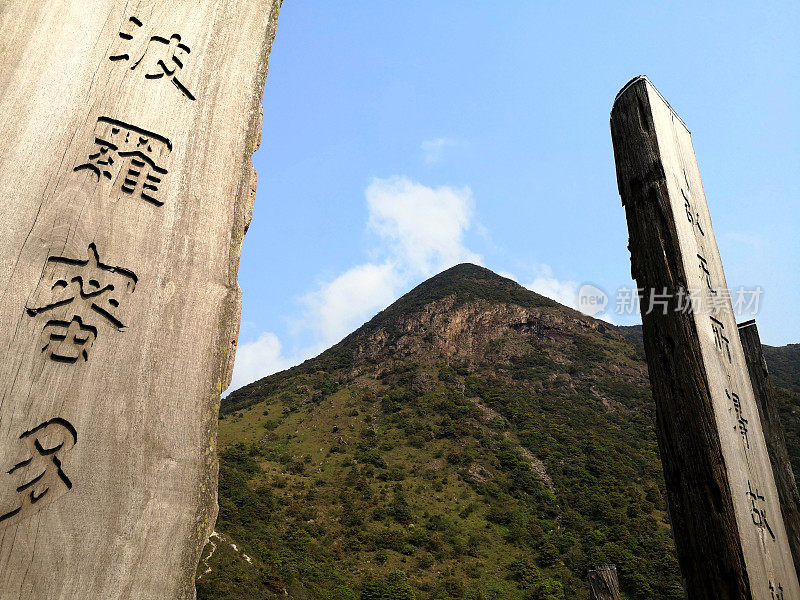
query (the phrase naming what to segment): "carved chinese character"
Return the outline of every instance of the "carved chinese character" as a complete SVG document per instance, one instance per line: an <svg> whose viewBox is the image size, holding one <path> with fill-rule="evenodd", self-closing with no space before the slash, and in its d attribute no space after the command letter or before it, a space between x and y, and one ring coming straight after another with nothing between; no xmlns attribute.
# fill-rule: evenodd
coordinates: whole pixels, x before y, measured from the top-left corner
<svg viewBox="0 0 800 600"><path fill-rule="evenodd" d="M11 501L0 507L0 528L27 517L72 489L73 484L62 468L63 457L77 442L77 432L69 422L61 418L53 418L22 434L19 438L26 449L25 458L5 470L4 487L11 493L4 494L4 498L11 497Z"/></svg>
<svg viewBox="0 0 800 600"><path fill-rule="evenodd" d="M764 496L760 494L757 488L754 489L751 485L750 481L748 481L748 488L747 495L751 505L751 517L754 524L759 528L769 533L769 534L774 541L775 535L772 530L767 519L766 512L763 506Z"/></svg>
<svg viewBox="0 0 800 600"><path fill-rule="evenodd" d="M133 63L129 70L136 70L140 65L146 79L169 79L181 93L192 101L196 100L195 96L191 93L177 77L177 72L183 68L186 55L190 53L190 47L182 42L180 34L174 33L168 38L154 35L149 38L142 49L141 41L136 40L143 24L137 17L130 17L128 23L128 31L119 31L119 37L127 42L131 43L136 50L134 56L140 56ZM109 56L110 61L130 61L132 56L128 53L121 53Z"/></svg>
<svg viewBox="0 0 800 600"><path fill-rule="evenodd" d="M733 410L735 411L736 425L734 425L734 430L738 430L742 437L743 443L746 449L750 448L747 424L748 424L748 420L744 418L740 398L735 392L731 392L726 388L726 394L733 406Z"/></svg>
<svg viewBox="0 0 800 600"><path fill-rule="evenodd" d="M684 206L687 218L690 224L692 224L693 228L696 227L701 236L705 236L702 224L701 214L693 209L692 204L689 197L690 193L690 186L685 169L683 171L685 187L679 182L681 194L684 200Z"/></svg>
<svg viewBox="0 0 800 600"><path fill-rule="evenodd" d="M84 361L88 360L88 352L97 335L97 329L92 326L83 324L81 317L74 315L71 321L51 320L46 323L42 332L43 343L42 350L50 359L59 362L74 363L80 360Z"/></svg>
<svg viewBox="0 0 800 600"><path fill-rule="evenodd" d="M732 359L729 344L729 339L724 334L724 324L720 321L713 317L710 317L712 324L712 329L714 336L715 346L723 355L727 356L729 363L731 363Z"/></svg>
<svg viewBox="0 0 800 600"><path fill-rule="evenodd" d="M769 588L771 592L771 600L784 600L784 593L783 586L779 583L774 583L771 579L769 583Z"/></svg>
<svg viewBox="0 0 800 600"><path fill-rule="evenodd" d="M71 363L88 360L88 352L98 333L96 324L102 322L118 331L124 330L125 326L120 317L120 300L135 290L137 276L130 270L101 263L95 244L89 244L87 260L58 256L49 257L36 291L26 306L27 313L32 317L42 314L53 315L44 326L42 333L42 351L53 361Z"/></svg>
<svg viewBox="0 0 800 600"><path fill-rule="evenodd" d="M711 275L707 267L707 262L705 258L698 253L696 257L700 260L699 267L702 272L701 279L705 280L708 289L712 294L716 294L717 292L712 285L711 279Z"/></svg>
<svg viewBox="0 0 800 600"><path fill-rule="evenodd" d="M118 186L123 193L131 195L137 194L143 199L157 206L164 204L155 197L163 176L167 174L167 170L159 165L158 161L172 150L172 143L163 136L109 117L102 116L98 118L95 130L95 151L89 154L87 162L75 167L74 171L89 170L95 174L98 180L102 177L114 181L121 179Z"/></svg>

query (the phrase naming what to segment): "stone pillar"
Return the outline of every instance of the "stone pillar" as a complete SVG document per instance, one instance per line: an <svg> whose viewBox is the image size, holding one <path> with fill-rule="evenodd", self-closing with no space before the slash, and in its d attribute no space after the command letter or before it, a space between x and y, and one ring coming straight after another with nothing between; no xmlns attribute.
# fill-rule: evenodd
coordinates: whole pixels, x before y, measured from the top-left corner
<svg viewBox="0 0 800 600"><path fill-rule="evenodd" d="M774 394L762 348L760 338L755 320L751 320L738 325L739 332L762 427L780 501L782 512L796 569L800 571L800 497L793 472L786 445L784 430L780 421Z"/></svg>
<svg viewBox="0 0 800 600"><path fill-rule="evenodd" d="M0 515L0 599L193 599L195 567L216 517L216 425L220 394L229 384L237 338L241 294L236 283L240 248L251 214L256 176L250 159L261 136L261 99L280 0L129 0L9 0L0 11L0 200L3 210L0 268Z"/></svg>
<svg viewBox="0 0 800 600"><path fill-rule="evenodd" d="M619 188L626 214L633 275L641 292L644 345L657 412L657 434L663 466L674 538L689 600L767 600L800 598L800 592L758 412L735 319L688 128L646 77L638 77L626 85L616 98L610 117Z"/></svg>
<svg viewBox="0 0 800 600"><path fill-rule="evenodd" d="M590 600L621 600L616 565L598 565L588 571L588 580L590 591Z"/></svg>

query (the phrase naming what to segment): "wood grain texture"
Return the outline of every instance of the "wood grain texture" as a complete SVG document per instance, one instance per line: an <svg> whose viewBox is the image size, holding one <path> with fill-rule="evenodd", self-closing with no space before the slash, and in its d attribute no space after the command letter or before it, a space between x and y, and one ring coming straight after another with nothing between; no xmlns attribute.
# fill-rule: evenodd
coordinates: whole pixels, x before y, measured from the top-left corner
<svg viewBox="0 0 800 600"><path fill-rule="evenodd" d="M588 579L590 593L590 600L621 600L616 565L601 565L589 570Z"/></svg>
<svg viewBox="0 0 800 600"><path fill-rule="evenodd" d="M719 314L679 310L682 299L698 290L705 301L727 287L689 131L674 111L648 80L642 76L631 81L618 95L610 116L619 190L626 213L633 276L645 293L642 309L644 343L657 411L657 434L667 487L670 516L688 599L693 600L772 599L782 590L785 598L800 598L800 594L761 427L729 298ZM652 290L669 298L665 310L648 302ZM738 417L747 419L747 437L739 426Z"/></svg>
<svg viewBox="0 0 800 600"><path fill-rule="evenodd" d="M782 513L788 536L796 571L800 571L800 497L786 447L785 434L779 416L766 361L764 356L757 326L754 319L738 325L739 333L753 389L766 444L780 500Z"/></svg>
<svg viewBox="0 0 800 600"><path fill-rule="evenodd" d="M0 599L193 599L195 567L216 516L216 425L220 392L229 385L238 329L241 294L237 284L239 253L252 210L255 175L251 160L261 136L261 97L281 0L116 0L11 0L0 4L0 134L0 205L5 216L0 259L0 345L5 353L0 368Z"/></svg>

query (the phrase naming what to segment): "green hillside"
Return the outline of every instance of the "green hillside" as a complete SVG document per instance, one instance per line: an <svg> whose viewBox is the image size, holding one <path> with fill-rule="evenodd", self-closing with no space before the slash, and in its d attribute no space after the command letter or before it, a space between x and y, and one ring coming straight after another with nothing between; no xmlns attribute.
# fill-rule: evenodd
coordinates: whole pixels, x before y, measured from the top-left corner
<svg viewBox="0 0 800 600"><path fill-rule="evenodd" d="M775 384L794 392L800 392L800 344L791 344L781 347L763 346L765 358L768 364L771 377Z"/></svg>
<svg viewBox="0 0 800 600"><path fill-rule="evenodd" d="M634 335L565 308L481 267L461 264L426 281L321 356L233 392L223 403L219 430L220 470L218 534L210 541L198 570L198 599L221 600L281 597L335 600L586 599L585 574L590 565L615 562L626 599L683 599L665 505L646 368ZM799 406L798 395L785 390L780 397L783 407Z"/></svg>

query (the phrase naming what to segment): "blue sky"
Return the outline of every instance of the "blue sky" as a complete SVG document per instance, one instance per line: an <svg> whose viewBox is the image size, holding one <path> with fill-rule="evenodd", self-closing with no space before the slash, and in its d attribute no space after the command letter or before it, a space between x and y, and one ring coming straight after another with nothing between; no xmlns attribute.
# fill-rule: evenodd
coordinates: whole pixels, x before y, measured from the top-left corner
<svg viewBox="0 0 800 600"><path fill-rule="evenodd" d="M474 261L566 303L573 302L578 286L590 281L613 296L619 287L632 286L625 219L617 191L608 116L615 93L633 76L646 73L690 127L730 288L762 286L758 320L763 342L775 345L800 342L800 317L793 303L799 294L798 191L800 187L800 61L800 4L736 2L617 2L337 1L286 0L281 11L264 96L264 124L261 148L253 157L259 178L253 222L245 240L239 278L244 294L242 328L232 389L314 355L334 343L422 280L458 262ZM638 318L610 315L614 323L638 323Z"/></svg>

